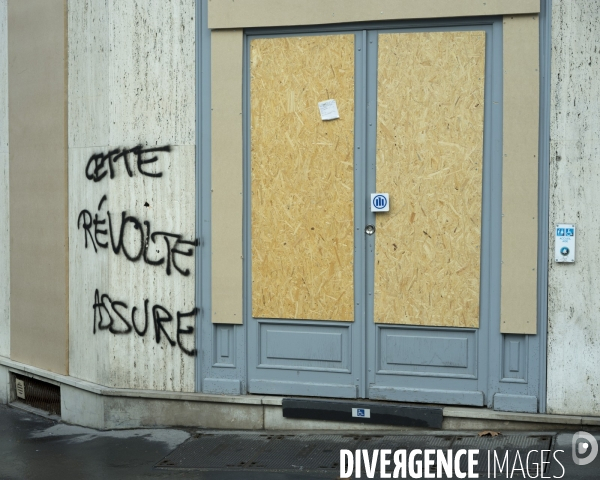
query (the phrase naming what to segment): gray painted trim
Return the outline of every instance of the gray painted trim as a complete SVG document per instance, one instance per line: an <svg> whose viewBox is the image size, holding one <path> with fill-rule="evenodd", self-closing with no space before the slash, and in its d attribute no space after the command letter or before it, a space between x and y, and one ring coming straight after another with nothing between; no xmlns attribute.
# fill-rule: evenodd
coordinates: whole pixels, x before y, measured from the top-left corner
<svg viewBox="0 0 600 480"><path fill-rule="evenodd" d="M361 372L366 370L364 350L364 326L357 322L335 322L317 321L318 327L341 326L349 327L351 348L350 357L351 371L329 369L321 371L319 376L319 369L298 367L292 369L298 372L311 371L315 373L315 377L311 383L289 382L278 379L252 378L252 372L265 369L256 359L249 356L260 353L256 349L259 339L261 324L269 323L284 324L290 320L283 319L252 318L252 296L251 199L251 185L250 170L251 162L250 127L250 82L249 75L250 41L256 38L298 37L307 35L307 30L303 28L291 28L284 31L269 29L257 33L257 30L246 30L244 37L243 127L244 137L244 298L244 322L246 345L246 376L249 387L246 391L253 391L259 394L275 394L321 396L345 398L355 398L366 394L365 376ZM354 182L359 184L365 174L364 147L361 154L361 142L364 136L364 128L358 113L363 110L362 91L362 82L366 74L364 68L365 48L359 39L365 36L364 32L353 25L329 30L325 27L310 28L311 35L351 34L355 36L355 95ZM364 291L364 281L360 273L365 261L364 244L364 235L361 228L355 231L354 240L354 303L355 318L364 315L365 303L362 296ZM360 209L354 209L354 222L356 226L363 224ZM348 377L348 383L336 383L339 378L326 378L337 373ZM360 189L354 188L354 203L363 201ZM313 325L314 321L291 320L298 325ZM274 371L286 371L285 367L269 367Z"/></svg>
<svg viewBox="0 0 600 480"><path fill-rule="evenodd" d="M371 398L385 398L385 392L389 392L389 399L400 401L433 401L466 405L492 405L492 397L497 385L496 377L500 378L500 373L492 370L502 362L502 336L500 332L501 229L502 169L502 112L503 104L502 77L503 65L502 25L501 18L468 19L454 23L448 29L446 22L425 22L423 27L417 27L413 31L467 31L480 28L486 30L486 56L491 62L486 61L486 76L485 113L482 222L480 325L476 332L476 377L470 385L462 383L462 396L458 394L459 386L440 385L436 391L425 388L396 388L392 386L378 385L369 389ZM378 339L377 328L395 328L399 331L416 327L375 324L372 317L373 307L373 296L368 292L367 298L368 314L367 322L370 345L375 346ZM375 192L375 180L376 134L373 130L368 148L369 187ZM368 122L376 125L377 84L369 86L368 102L376 106L370 110ZM368 239L369 253L367 268L368 283L372 285L374 280L374 238ZM369 356L369 371L368 384L375 384L380 372L376 373L377 359L373 356L378 352L371 352ZM385 29L373 30L370 57L373 62L369 68L376 70L377 49L376 35ZM397 23L394 28L386 31L411 31L412 27L399 29ZM454 330L460 332L467 330L436 327L432 331ZM373 223L375 215L368 212L366 223ZM416 387L411 379L411 387ZM405 383L409 380L407 375Z"/></svg>
<svg viewBox="0 0 600 480"><path fill-rule="evenodd" d="M210 298L210 289L207 296L205 291L206 287L210 287L210 258L206 258L210 248L210 228L205 228L204 224L206 219L210 223L210 196L206 199L207 194L210 190L210 183L206 186L206 180L210 178L210 160L211 156L210 133L210 32L207 27L208 5L208 0L201 0L196 3L196 120L196 237L199 241L199 245L196 250L196 304L198 311L196 318L196 342L197 354L195 368L195 383L197 392L202 391L202 354L204 350L202 341L203 337L204 312L210 312L210 308L206 309L205 300Z"/></svg>
<svg viewBox="0 0 600 480"><path fill-rule="evenodd" d="M549 253L549 208L550 166L550 122L551 100L551 48L552 0L541 0L540 23L540 97L539 148L538 223L539 227L538 252L538 319L540 371L539 384L539 413L546 413L547 395L547 348L548 326L548 285Z"/></svg>
<svg viewBox="0 0 600 480"><path fill-rule="evenodd" d="M254 386L254 389L266 394L280 395L280 392L285 389L291 395L314 396L318 397L345 398L353 399L357 397L357 388L353 385L314 383L309 384L305 383L262 380L255 380L249 379L250 386Z"/></svg>
<svg viewBox="0 0 600 480"><path fill-rule="evenodd" d="M461 391L441 390L419 389L384 387L370 387L369 392L369 398L373 400L382 399L403 402L410 402L429 403L461 405L476 406L484 406L484 396L483 392L473 391Z"/></svg>
<svg viewBox="0 0 600 480"><path fill-rule="evenodd" d="M491 96L492 106L489 119L491 128L495 135L490 141L490 149L491 161L488 166L491 176L497 180L490 184L490 194L491 202L488 212L490 220L488 228L490 237L489 246L489 297L488 312L489 318L488 331L486 337L487 346L480 345L480 348L487 348L489 355L483 356L486 364L481 364L481 369L486 368L487 372L486 401L487 406L491 407L496 378L502 378L501 372L492 370L502 362L502 336L500 332L501 292L502 222L502 188L503 166L503 109L504 103L503 80L503 31L502 22L493 24L493 36L492 55L497 61L492 65L491 82ZM500 361L496 362L490 360L494 358Z"/></svg>
<svg viewBox="0 0 600 480"><path fill-rule="evenodd" d="M241 383L238 379L205 378L204 381L205 390L219 392L219 394L240 395L241 393Z"/></svg>
<svg viewBox="0 0 600 480"><path fill-rule="evenodd" d="M494 397L494 410L510 412L537 413L538 407L538 398L534 396L517 395L495 394Z"/></svg>
<svg viewBox="0 0 600 480"><path fill-rule="evenodd" d="M368 154L367 145L368 137L366 128L368 104L367 84L368 80L368 33L365 29L361 33L356 35L355 56L355 98L354 113L355 117L354 130L354 225L354 296L355 310L354 325L352 342L353 354L357 358L354 362L353 371L357 389L357 398L366 398L368 394L367 388L368 382L368 337L366 321L368 315L366 293L368 283L365 273L367 258L367 246L368 240L363 232L364 213L363 209L357 206L364 205L364 200L367 196L367 185L364 180L367 176L367 159Z"/></svg>
<svg viewBox="0 0 600 480"><path fill-rule="evenodd" d="M225 365L215 360L214 342L219 328L231 328L231 325L222 325L212 324L211 317L211 160L212 156L211 141L211 32L208 28L208 0L197 0L196 5L196 191L196 234L200 244L196 254L196 305L199 309L196 326L196 347L198 351L195 376L196 391L218 394L228 394L235 390L242 394L246 392L245 347L246 325L233 325L233 348L236 354L234 363ZM239 389L232 388L232 382L239 384ZM224 380L216 383L216 379Z"/></svg>
<svg viewBox="0 0 600 480"><path fill-rule="evenodd" d="M246 30L244 30L243 49L243 64L242 68L243 82L242 104L243 166L243 239L242 248L244 258L243 263L243 332L244 352L243 356L244 368L244 384L243 393L247 394L250 389L250 377L249 370L251 349L249 345L250 329L249 323L252 319L251 312L252 303L251 288L252 281L251 270L251 246L250 242L251 222L250 211L251 207L250 168L250 135L248 134L250 127L250 44Z"/></svg>
<svg viewBox="0 0 600 480"><path fill-rule="evenodd" d="M196 236L200 241L200 247L196 248L195 255L196 276L195 297L195 305L199 307L200 313L196 317L195 343L198 350L201 344L200 326L202 317L202 312L201 308L202 302L201 290L202 282L202 237L201 233L202 217L201 207L202 201L201 174L202 156L200 146L202 128L203 124L201 94L202 96L201 62L203 57L202 53L201 32L203 25L203 17L202 12L204 1L197 1L195 11L196 16L195 31L195 63L196 87L195 91L196 95L196 123L195 140L196 146L195 163L196 167L195 172L196 176L195 181L196 208L195 209ZM200 355L198 352L195 363L195 391L201 391L201 374Z"/></svg>
<svg viewBox="0 0 600 480"><path fill-rule="evenodd" d="M196 383L198 392L202 389L202 377L237 379L241 381L241 393L246 393L247 371L246 355L248 323L251 319L246 316L244 325L234 326L234 344L239 351L235 365L222 368L212 362L213 338L218 328L210 320L210 195L210 32L206 25L207 0L202 0L198 5L197 47L198 51L197 74L198 93L197 98L197 146L198 165L197 174L197 198L200 203L197 213L197 223L198 237L203 239L201 250L197 256L197 304L206 314L200 317L196 337L199 354L196 365ZM550 12L550 0L543 0L541 16L541 57L542 76L540 132L540 154L539 219L548 219L548 188L549 128ZM539 335L527 339L532 350L538 350L531 360L541 359L538 366L532 364L533 377L539 376L539 383L536 378L529 378L539 395L540 412L545 412L546 396L547 276L548 265L547 261L548 227L547 222L540 222L540 245L538 263L538 296L540 308L538 314L540 325ZM374 23L361 24L329 25L301 29L301 34L357 31L362 28L374 29ZM497 19L480 18L476 19L449 19L436 22L435 28L461 26L474 23L479 24L492 23ZM298 28L269 29L248 29L245 36L254 35L267 36L300 34ZM494 293L499 291L500 280L499 273L491 272L489 314L494 317L499 308ZM477 366L482 370L489 369L490 375L487 392L494 393L495 363L486 359ZM502 343L491 338L497 325L496 318L491 319L489 330L489 350L497 350L496 356L502 355ZM244 78L244 132L247 131L248 103L248 80ZM433 26L431 21L402 22L403 27L424 28ZM501 238L501 227L492 222L490 235L492 244ZM495 48L501 48L502 29L500 25L494 27ZM247 213L244 222L244 243L248 246L249 219ZM377 28L399 27L397 22L377 22ZM244 161L244 183L248 183L247 161ZM243 291L248 292L249 268L244 275L246 284ZM244 138L244 151L246 156L249 149L248 138ZM500 256L492 255L491 264L500 263ZM492 407L492 398L488 396L486 403ZM247 71L247 52L243 71ZM496 75L497 81L502 83L501 75ZM359 369L364 372L368 368L364 365ZM491 175L496 176L496 164ZM495 190L492 194L494 198L499 191ZM485 348L483 341L478 347ZM249 311L246 304L243 311ZM492 216L497 212L493 207ZM499 165L502 159L500 154Z"/></svg>
<svg viewBox="0 0 600 480"><path fill-rule="evenodd" d="M484 204L482 232L488 239L482 251L482 318L489 318L480 326L477 344L478 351L483 354L479 356L477 387L462 390L469 393L460 403L482 405L484 401L490 408L493 404L493 395L500 387L502 373L499 366L502 362L491 361L484 352L490 352L493 358L502 359L503 345L499 319L501 245L502 145L502 22L497 18L448 19L435 22L430 20L406 22L390 22L326 26L305 28L259 29L246 30L246 38L256 36L267 37L290 36L294 35L344 33L361 27L369 31L369 35L376 35L377 28L381 30L420 31L436 31L447 28L454 30L468 30L478 26L485 26L486 30L491 29L493 40L486 53L495 60L490 75L492 79L491 92L486 92L486 105L498 105L486 111L486 123L492 127L486 130L486 155L489 160L484 168L484 187L488 190ZM364 125L355 124L355 159L367 153L371 161L366 161L366 173L370 176L369 187L374 190L374 175L368 173L375 168L374 162L373 145L369 145L369 136L365 139L364 128L376 113L372 108ZM250 202L247 196L245 205L246 283L246 298L249 298L250 255L248 234L250 227L248 211ZM375 344L376 328L372 323L372 318L366 318L363 336L371 346ZM355 226L374 222L373 215L358 208L355 211ZM354 373L366 373L367 385L374 383L374 365L368 354L367 373L364 365ZM367 283L373 280L373 259L367 261ZM244 120L248 122L248 82L246 77L244 85L246 95ZM388 390L414 392L413 388L401 389L382 385L375 388ZM246 158L244 164L247 169L249 154L249 145L246 137L244 148ZM367 312L372 310L372 299L365 290ZM363 356L364 346L356 346L352 356ZM361 144L365 146L366 139L368 152L358 155L357 146ZM366 386L362 380L359 384L359 397L365 397L363 390ZM373 252L373 238L366 240L367 250ZM446 403L448 398L437 395L438 401ZM371 60L376 59L376 44L371 55ZM251 321L250 315L246 313L245 326ZM357 82L367 82L366 78L357 78ZM368 93L367 104L374 99ZM248 57L248 40L244 54ZM243 128L247 137L248 123ZM357 256L356 265L363 263ZM247 76L247 62L243 70ZM364 103L357 100L357 108ZM364 201L357 192L359 202ZM403 394L402 398L415 398ZM427 389L419 389L424 395ZM536 382L536 373L531 380ZM248 176L244 182L248 186ZM432 390L428 396L434 397ZM249 311L246 305L245 312Z"/></svg>

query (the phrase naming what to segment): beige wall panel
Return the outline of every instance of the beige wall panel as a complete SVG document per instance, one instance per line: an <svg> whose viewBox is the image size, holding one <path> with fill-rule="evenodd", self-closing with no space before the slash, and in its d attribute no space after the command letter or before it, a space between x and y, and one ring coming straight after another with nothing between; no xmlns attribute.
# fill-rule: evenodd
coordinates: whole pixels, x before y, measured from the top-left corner
<svg viewBox="0 0 600 480"><path fill-rule="evenodd" d="M333 35L252 40L251 46L251 85L252 277L252 317L350 321L354 319L353 296L353 201L354 87L354 35ZM335 98L341 119L329 121L321 120L317 102Z"/></svg>
<svg viewBox="0 0 600 480"><path fill-rule="evenodd" d="M379 35L377 155L377 191L390 193L390 212L377 215L375 271L375 322L386 323L465 327L479 327L479 303L483 135L485 44L485 32L468 32L400 33Z"/></svg>
<svg viewBox="0 0 600 480"><path fill-rule="evenodd" d="M255 27L291 25L305 25L382 20L451 17L535 13L540 11L540 0L354 0L309 0L297 1L275 0L209 0L209 29Z"/></svg>
<svg viewBox="0 0 600 480"><path fill-rule="evenodd" d="M504 111L503 138L502 247L501 312L501 333L535 334L537 330L537 254L538 232L538 159L539 85L539 24L537 15L505 17L503 26L504 50Z"/></svg>
<svg viewBox="0 0 600 480"><path fill-rule="evenodd" d="M8 81L7 18L7 0L0 0L0 356L10 356L10 258L9 235L9 165L8 142L9 137L8 128Z"/></svg>
<svg viewBox="0 0 600 480"><path fill-rule="evenodd" d="M9 211L9 156L8 152L0 151L0 356L10 357L10 247L9 224L10 220Z"/></svg>
<svg viewBox="0 0 600 480"><path fill-rule="evenodd" d="M107 146L110 142L109 135L110 130L109 113L109 0L68 0L69 58L69 69L68 94L69 108L68 123L69 147Z"/></svg>
<svg viewBox="0 0 600 480"><path fill-rule="evenodd" d="M110 145L153 144L194 145L195 138L195 0L148 1L130 0L110 0L110 65L109 69L111 130L110 135Z"/></svg>
<svg viewBox="0 0 600 480"><path fill-rule="evenodd" d="M242 234L243 200L242 99L242 76L243 30L211 32L212 88L212 221L212 322L241 324L243 320L242 304L243 300L243 249Z"/></svg>
<svg viewBox="0 0 600 480"><path fill-rule="evenodd" d="M95 252L83 229L78 227L79 214L84 209L106 221L106 211L111 211L117 241L122 211L142 222L149 222L152 232L160 231L178 235L187 241L195 240L195 4L193 0L178 0L157 3L109 0L73 1L69 29L70 100L69 113L73 128L69 153L70 317L70 372L73 376L112 387L150 389L191 392L195 389L195 357L186 354L178 344L172 346L164 334L177 343L177 312L188 313L195 308L195 256L177 255L177 264L191 272L184 276L172 267L169 276L165 264L153 266L142 258L131 262L121 253L115 254L110 245ZM115 176L95 182L86 178L86 166L91 156L122 148L132 148L138 144L161 147L170 144L170 151L156 152L157 162L146 166L148 171L162 172L162 177L149 177L140 174L135 163L135 154L130 154L132 176L128 175L122 160L114 164ZM132 331L122 335L94 328L95 289L126 306L117 306L131 323L132 308L136 308L136 324L142 331L145 321L144 304L148 301L149 323L144 335ZM161 236L148 242L147 258L157 260L166 256L167 244ZM174 317L162 323L160 343L156 341L156 328L152 318L152 309L157 304ZM127 251L138 252L140 239L130 224L124 236ZM192 333L181 335L182 345L189 351L195 347ZM183 318L182 329L195 325L195 316ZM126 329L124 323L115 316L115 330ZM107 198L99 212L98 205L105 194Z"/></svg>
<svg viewBox="0 0 600 480"><path fill-rule="evenodd" d="M68 318L67 291L68 287L67 186L66 52L66 2L62 0L9 1L8 10L10 183L11 301L11 359L63 374L68 373Z"/></svg>
<svg viewBox="0 0 600 480"><path fill-rule="evenodd" d="M0 0L0 152L8 152L9 133L8 128L8 52L7 7L7 0Z"/></svg>

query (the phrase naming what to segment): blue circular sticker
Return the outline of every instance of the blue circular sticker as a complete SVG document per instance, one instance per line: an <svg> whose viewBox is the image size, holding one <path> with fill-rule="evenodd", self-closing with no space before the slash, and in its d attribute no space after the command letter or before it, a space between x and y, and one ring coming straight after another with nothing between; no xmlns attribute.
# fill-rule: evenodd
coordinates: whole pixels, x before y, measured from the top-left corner
<svg viewBox="0 0 600 480"><path fill-rule="evenodd" d="M386 207L387 205L387 200L385 196L381 195L376 195L373 199L373 206L378 209L382 209Z"/></svg>

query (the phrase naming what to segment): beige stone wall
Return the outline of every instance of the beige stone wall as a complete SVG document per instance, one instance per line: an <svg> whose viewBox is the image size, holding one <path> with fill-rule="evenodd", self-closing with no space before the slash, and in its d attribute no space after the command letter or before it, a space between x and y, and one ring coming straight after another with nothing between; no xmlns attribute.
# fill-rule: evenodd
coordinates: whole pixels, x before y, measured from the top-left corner
<svg viewBox="0 0 600 480"><path fill-rule="evenodd" d="M600 96L600 32L597 27L600 21L600 0L553 0L552 53L550 215L548 375L548 412L557 414L600 415L600 292L598 286L600 275L600 253L598 246L600 235L599 209L600 204L600 112L597 101ZM557 223L573 223L577 225L576 260L573 264L554 263L554 228Z"/></svg>
<svg viewBox="0 0 600 480"><path fill-rule="evenodd" d="M195 0L146 1L124 0L69 0L69 114L70 372L73 376L112 387L191 391L195 388L195 357L189 354L195 347L195 315L181 317L179 332L177 314L191 313L195 306L195 247L187 242L195 241ZM92 223L97 214L101 229L108 232L96 234ZM115 161L117 153L129 152ZM135 308L135 326L131 320ZM117 247L122 236L123 247ZM190 257L179 252L192 252Z"/></svg>

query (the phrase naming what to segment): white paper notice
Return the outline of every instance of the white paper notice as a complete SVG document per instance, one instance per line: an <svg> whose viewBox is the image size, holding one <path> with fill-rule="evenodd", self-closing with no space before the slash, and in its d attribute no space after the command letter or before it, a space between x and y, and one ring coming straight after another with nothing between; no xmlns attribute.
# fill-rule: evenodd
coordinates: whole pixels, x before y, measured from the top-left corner
<svg viewBox="0 0 600 480"><path fill-rule="evenodd" d="M340 119L339 114L336 103L335 99L331 99L318 103L318 105L321 117L323 121L329 120Z"/></svg>

